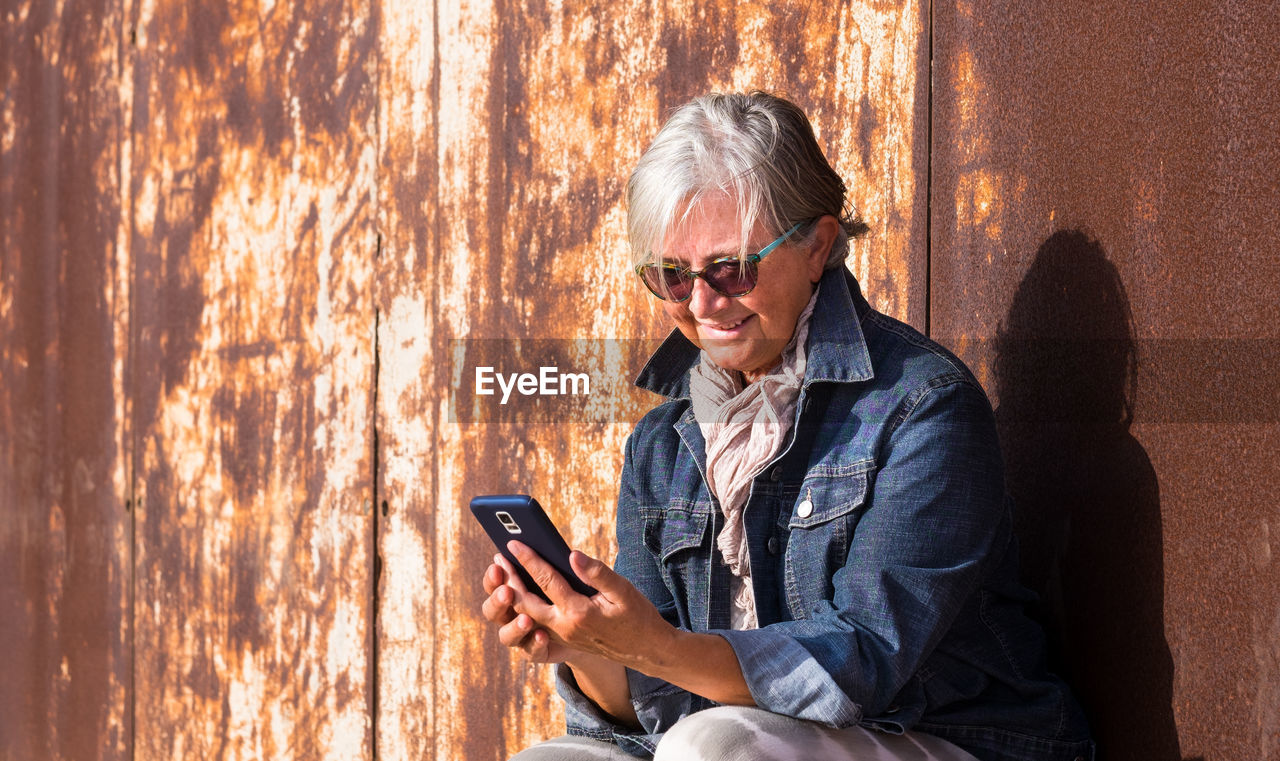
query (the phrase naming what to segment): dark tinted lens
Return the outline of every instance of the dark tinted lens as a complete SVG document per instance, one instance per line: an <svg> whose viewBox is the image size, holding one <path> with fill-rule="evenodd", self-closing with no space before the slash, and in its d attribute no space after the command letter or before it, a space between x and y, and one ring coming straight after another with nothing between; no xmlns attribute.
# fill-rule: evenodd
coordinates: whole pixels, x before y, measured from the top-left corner
<svg viewBox="0 0 1280 761"><path fill-rule="evenodd" d="M755 287L757 270L755 264L751 262L742 262L736 258L714 261L703 270L702 277L713 289L724 295L734 297L743 295L751 291Z"/></svg>
<svg viewBox="0 0 1280 761"><path fill-rule="evenodd" d="M641 271L645 284L653 293L661 298L681 301L687 298L691 290L691 281L686 270L669 265L650 264L643 267Z"/></svg>
<svg viewBox="0 0 1280 761"><path fill-rule="evenodd" d="M688 298L691 293L693 280L685 269L670 267L662 267L662 274L665 292L669 298L678 301L682 301Z"/></svg>

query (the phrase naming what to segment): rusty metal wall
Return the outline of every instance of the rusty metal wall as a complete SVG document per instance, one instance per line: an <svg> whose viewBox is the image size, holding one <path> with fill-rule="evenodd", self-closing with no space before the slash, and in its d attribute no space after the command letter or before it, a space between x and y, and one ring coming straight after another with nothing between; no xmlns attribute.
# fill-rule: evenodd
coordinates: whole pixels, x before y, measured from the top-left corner
<svg viewBox="0 0 1280 761"><path fill-rule="evenodd" d="M129 729L126 699L130 669L127 635L128 525L124 502L127 468L123 453L122 357L127 346L127 283L116 238L120 222L121 117L116 86L119 12L111 3L82 3L75 14L64 14L51 2L12 2L0 11L0 362L0 712L0 759L119 759L127 757Z"/></svg>
<svg viewBox="0 0 1280 761"><path fill-rule="evenodd" d="M511 660L477 618L478 574L491 550L463 512L471 493L516 490L537 494L581 548L608 557L621 442L645 402L628 396L595 422L458 423L450 411L458 340L573 339L584 361L616 361L588 339L652 339L664 331L657 309L626 273L621 192L627 173L668 109L700 91L761 86L791 95L805 107L873 229L850 263L874 302L957 346L999 401L1031 573L1111 758L1275 759L1280 752L1280 608L1273 554L1277 499L1275 329L1276 128L1268 71L1279 29L1262 1L1175 6L1157 15L1114 2L1029 15L1015 3L775 5L717 2L647 4L330 2L290 4L58 3L17 0L4 7L0 157L0 648L18 664L0 689L0 756L19 758L293 757L498 758L561 727L546 671Z"/></svg>
<svg viewBox="0 0 1280 761"><path fill-rule="evenodd" d="M1280 486L1279 302L1280 254L1273 238L1280 216L1275 170L1280 166L1280 101L1274 85L1280 33L1272 2L1250 1L1146 5L1121 2L1029 6L1007 1L935 4L931 223L931 321L934 334L959 349L1000 402L998 414L1021 518L1025 569L1044 594L1043 614L1054 624L1060 661L1084 696L1101 743L1102 759L1280 759L1280 577L1274 557Z"/></svg>
<svg viewBox="0 0 1280 761"><path fill-rule="evenodd" d="M383 0L381 13L379 219L383 242L377 277L379 324L378 441L380 524L378 756L385 759L502 759L533 741L563 732L562 710L546 670L511 658L478 615L479 575L494 550L465 512L473 494L515 491L535 494L578 547L611 560L613 510L625 436L650 400L621 400L598 422L458 423L450 415L450 392L471 381L451 363L456 339L624 339L657 337L666 329L653 302L628 272L622 194L627 174L671 107L709 89L767 88L791 94L812 114L822 141L875 230L858 248L853 262L875 302L901 316L923 322L928 14L919 4L778 6L721 2L632 4L520 2L421 3ZM577 348L587 362L600 345L584 340Z"/></svg>
<svg viewBox="0 0 1280 761"><path fill-rule="evenodd" d="M334 0L310 3L140 3L127 6L121 89L127 102L128 241L133 294L129 397L136 498L135 759L368 758L372 747L372 452L373 304L376 29L370 4Z"/></svg>
<svg viewBox="0 0 1280 761"><path fill-rule="evenodd" d="M476 573L488 551L458 510L469 493L518 488L541 494L585 549L610 556L611 507L623 438L639 407L628 399L611 406L609 423L494 427L448 423L445 347L457 337L653 337L662 331L654 307L626 275L619 188L667 108L704 89L762 86L790 93L813 113L826 144L876 230L853 257L878 304L918 323L924 310L923 10L918 6L783 11L729 4L672 4L623 12L601 5L425 5L417 3L59 4L29 0L4 8L3 250L0 254L0 465L3 645L22 664L2 690L5 758L495 757L555 730L560 720L544 671L509 662L475 617Z"/></svg>

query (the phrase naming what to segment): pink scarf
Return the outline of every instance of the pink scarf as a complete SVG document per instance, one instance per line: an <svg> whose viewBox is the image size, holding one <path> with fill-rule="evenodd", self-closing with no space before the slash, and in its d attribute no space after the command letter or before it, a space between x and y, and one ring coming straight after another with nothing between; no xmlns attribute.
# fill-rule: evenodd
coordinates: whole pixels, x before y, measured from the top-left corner
<svg viewBox="0 0 1280 761"><path fill-rule="evenodd" d="M782 353L782 362L765 376L744 388L741 373L716 366L704 352L698 365L691 370L690 385L692 406L706 443L708 487L718 500L726 523L717 539L718 547L735 578L732 615L733 629L753 629L757 626L743 513L753 480L779 454L794 423L798 397L806 366L806 343L810 320L817 296L817 289L798 318L794 334Z"/></svg>

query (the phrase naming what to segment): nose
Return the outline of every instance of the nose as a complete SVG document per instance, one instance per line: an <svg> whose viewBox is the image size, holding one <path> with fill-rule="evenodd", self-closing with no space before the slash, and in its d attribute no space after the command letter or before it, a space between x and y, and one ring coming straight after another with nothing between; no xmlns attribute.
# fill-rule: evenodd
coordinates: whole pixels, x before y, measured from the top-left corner
<svg viewBox="0 0 1280 761"><path fill-rule="evenodd" d="M696 317L704 317L712 315L724 308L729 298L715 291L701 278L695 278L690 297L686 304L691 313Z"/></svg>

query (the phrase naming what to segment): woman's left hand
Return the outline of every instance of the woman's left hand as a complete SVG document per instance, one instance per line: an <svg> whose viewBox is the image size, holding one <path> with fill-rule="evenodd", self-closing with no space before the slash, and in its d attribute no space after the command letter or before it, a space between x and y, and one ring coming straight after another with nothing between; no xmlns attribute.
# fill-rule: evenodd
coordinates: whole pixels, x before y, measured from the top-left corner
<svg viewBox="0 0 1280 761"><path fill-rule="evenodd" d="M671 653L672 641L678 631L662 618L656 607L633 585L602 562L575 550L570 555L571 568L580 579L597 590L597 594L587 597L576 592L554 568L524 544L514 540L508 543L508 548L551 600L550 605L532 592L518 592L513 606L517 613L526 615L550 633L553 640L573 649L602 656L612 661L649 673Z"/></svg>

